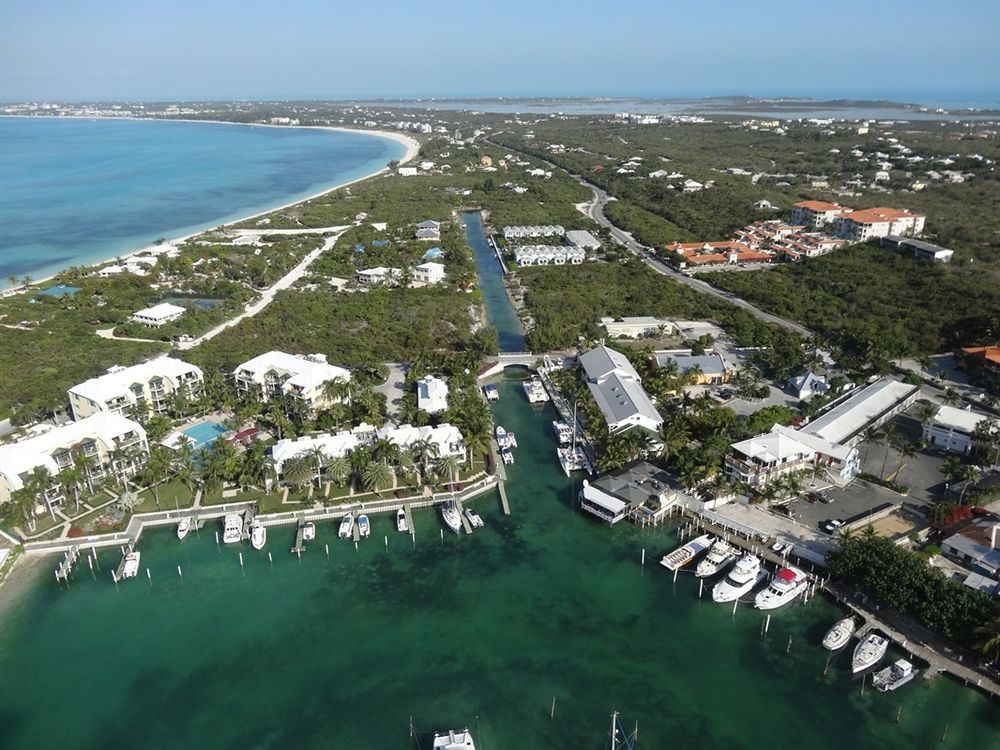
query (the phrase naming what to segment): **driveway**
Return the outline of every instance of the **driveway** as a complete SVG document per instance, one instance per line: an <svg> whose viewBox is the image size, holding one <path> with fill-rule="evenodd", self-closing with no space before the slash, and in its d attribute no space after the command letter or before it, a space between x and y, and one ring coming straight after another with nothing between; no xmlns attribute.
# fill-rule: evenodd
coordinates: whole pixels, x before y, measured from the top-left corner
<svg viewBox="0 0 1000 750"><path fill-rule="evenodd" d="M389 370L389 374L385 382L375 387L375 392L386 395L388 418L398 422L399 411L404 390L404 379L409 365L401 363L385 363Z"/></svg>

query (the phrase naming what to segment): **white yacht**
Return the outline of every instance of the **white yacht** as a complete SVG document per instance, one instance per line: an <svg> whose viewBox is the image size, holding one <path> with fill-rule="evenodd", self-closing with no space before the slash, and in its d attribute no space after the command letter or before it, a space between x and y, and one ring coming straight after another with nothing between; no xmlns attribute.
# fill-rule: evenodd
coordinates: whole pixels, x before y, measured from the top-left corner
<svg viewBox="0 0 1000 750"><path fill-rule="evenodd" d="M781 568L767 587L755 596L755 605L758 609L765 610L777 609L792 601L800 595L804 593L808 585L808 576L802 571L793 567Z"/></svg>
<svg viewBox="0 0 1000 750"><path fill-rule="evenodd" d="M889 645L888 639L872 631L861 639L855 648L852 659L852 672L856 674L874 667L884 657Z"/></svg>
<svg viewBox="0 0 1000 750"><path fill-rule="evenodd" d="M696 556L701 552L707 549L712 545L713 538L710 534L705 534L691 540L672 552L666 555L661 559L660 564L670 570L676 570L690 562Z"/></svg>
<svg viewBox="0 0 1000 750"><path fill-rule="evenodd" d="M465 509L465 514L470 524L474 528L483 528L484 523L480 515L472 508Z"/></svg>
<svg viewBox="0 0 1000 750"><path fill-rule="evenodd" d="M504 464L507 465L513 464L514 460L512 452L509 450L505 449L501 451L501 458Z"/></svg>
<svg viewBox="0 0 1000 750"><path fill-rule="evenodd" d="M557 450L557 456L564 473L569 477L573 471L587 470L589 466L589 462L583 449L579 447L559 447Z"/></svg>
<svg viewBox="0 0 1000 750"><path fill-rule="evenodd" d="M141 552L131 550L125 554L117 569L111 574L116 583L120 581L136 577L138 574L141 558Z"/></svg>
<svg viewBox="0 0 1000 750"><path fill-rule="evenodd" d="M306 522L302 528L302 537L303 541L314 541L316 533L316 528L314 522Z"/></svg>
<svg viewBox="0 0 1000 750"><path fill-rule="evenodd" d="M192 526L192 522L190 517L184 517L179 523L177 527L177 536L179 540L183 540L189 533Z"/></svg>
<svg viewBox="0 0 1000 750"><path fill-rule="evenodd" d="M698 577L710 577L723 570L736 559L737 553L736 549L725 540L719 539L712 546L704 559L700 561L696 569L695 575Z"/></svg>
<svg viewBox="0 0 1000 750"><path fill-rule="evenodd" d="M349 539L352 535L354 523L354 519L353 515L349 513L343 517L338 530L338 537L342 539Z"/></svg>
<svg viewBox="0 0 1000 750"><path fill-rule="evenodd" d="M403 533L407 533L408 529L405 510L402 506L397 510L396 519L396 523L397 531Z"/></svg>
<svg viewBox="0 0 1000 750"><path fill-rule="evenodd" d="M530 403L534 404L548 402L550 399L548 394L540 377L536 376L523 382L523 388Z"/></svg>
<svg viewBox="0 0 1000 750"><path fill-rule="evenodd" d="M251 523L250 532L250 539L251 545L254 549L259 550L263 548L266 543L267 531L259 519L255 518Z"/></svg>
<svg viewBox="0 0 1000 750"><path fill-rule="evenodd" d="M857 623L853 617L848 617L837 622L828 630L822 642L823 647L831 651L835 651L840 649L847 645L854 633L857 627Z"/></svg>
<svg viewBox="0 0 1000 750"><path fill-rule="evenodd" d="M553 429L557 438L559 445L564 446L569 445L573 439L573 430L567 423L560 420L554 420L552 423Z"/></svg>
<svg viewBox="0 0 1000 750"><path fill-rule="evenodd" d="M237 513L227 513L224 517L224 525L223 542L227 544L236 543L242 541L243 523L243 519L241 515Z"/></svg>
<svg viewBox="0 0 1000 750"><path fill-rule="evenodd" d="M508 432L500 425L496 425L495 432L497 443L500 449L511 449L517 447L516 439L513 432Z"/></svg>
<svg viewBox="0 0 1000 750"><path fill-rule="evenodd" d="M920 673L910 662L904 659L900 659L890 666L873 674L872 685L881 692L893 691L913 680Z"/></svg>
<svg viewBox="0 0 1000 750"><path fill-rule="evenodd" d="M726 578L719 582L713 587L712 594L713 602L731 602L743 596L765 580L768 572L761 566L761 559L748 552L741 556Z"/></svg>
<svg viewBox="0 0 1000 750"><path fill-rule="evenodd" d="M444 734L435 733L432 750L475 750L475 744L471 734L467 728L460 731L450 730Z"/></svg>
<svg viewBox="0 0 1000 750"><path fill-rule="evenodd" d="M360 537L365 538L369 537L370 533L370 523L367 515L361 514L357 518L358 532Z"/></svg>
<svg viewBox="0 0 1000 750"><path fill-rule="evenodd" d="M445 502L441 507L441 511L443 519L449 528L457 534L462 530L462 524L458 509L454 502Z"/></svg>

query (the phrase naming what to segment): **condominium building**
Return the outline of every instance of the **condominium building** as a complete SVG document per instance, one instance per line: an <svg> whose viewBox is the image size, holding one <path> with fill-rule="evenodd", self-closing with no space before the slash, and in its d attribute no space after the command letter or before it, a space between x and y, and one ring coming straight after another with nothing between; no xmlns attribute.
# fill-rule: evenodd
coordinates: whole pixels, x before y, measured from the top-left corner
<svg viewBox="0 0 1000 750"><path fill-rule="evenodd" d="M131 367L113 366L103 375L87 380L69 389L68 396L73 418L79 420L99 412L122 414L139 406L147 413L157 414L166 412L176 394L183 393L186 398L193 399L201 395L203 388L203 374L201 368L168 356L162 356Z"/></svg>
<svg viewBox="0 0 1000 750"><path fill-rule="evenodd" d="M514 240L554 236L562 238L565 234L565 229L560 225L533 225L529 226L509 226L504 228L503 233L505 241L510 242Z"/></svg>
<svg viewBox="0 0 1000 750"><path fill-rule="evenodd" d="M328 364L324 354L296 355L271 350L238 366L234 372L237 389L241 394L253 395L265 402L275 397L288 396L302 401L311 409L325 408L338 401L348 401L348 396L332 397L327 394L327 384L333 381L350 382L352 374L346 369Z"/></svg>
<svg viewBox="0 0 1000 750"><path fill-rule="evenodd" d="M599 345L578 357L585 380L606 421L610 433L617 433L637 426L653 433L658 433L663 420L641 385L641 380L635 369L624 355L603 345Z"/></svg>
<svg viewBox="0 0 1000 750"><path fill-rule="evenodd" d="M885 237L889 235L919 235L925 226L925 216L900 209L878 207L848 212L838 216L834 221L834 232L837 236L853 242L862 242L869 239Z"/></svg>
<svg viewBox="0 0 1000 750"><path fill-rule="evenodd" d="M513 250L515 260L519 266L546 265L564 265L568 263L574 265L582 264L586 258L585 250L581 248L562 246L539 245L517 246Z"/></svg>
<svg viewBox="0 0 1000 750"><path fill-rule="evenodd" d="M816 228L832 223L836 218L850 209L835 203L820 201L802 201L793 206L790 219L792 224Z"/></svg>
<svg viewBox="0 0 1000 750"><path fill-rule="evenodd" d="M80 482L90 487L101 484L109 475L132 476L144 465L148 454L148 445L145 431L141 425L116 413L98 412L82 419L49 429L17 442L0 446L0 504L9 501L13 493L23 488L35 471L40 468L54 479L61 471L82 462L85 467ZM65 498L64 489L53 482L51 486L38 496L39 501L50 506L59 504Z"/></svg>

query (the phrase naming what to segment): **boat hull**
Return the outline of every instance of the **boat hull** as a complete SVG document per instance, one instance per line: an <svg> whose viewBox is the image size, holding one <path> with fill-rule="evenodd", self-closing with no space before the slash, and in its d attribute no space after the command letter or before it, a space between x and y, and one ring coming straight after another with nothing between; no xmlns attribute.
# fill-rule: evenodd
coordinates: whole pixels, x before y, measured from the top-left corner
<svg viewBox="0 0 1000 750"><path fill-rule="evenodd" d="M713 589L712 593L713 601L720 603L731 602L749 593L767 578L767 571L763 569L759 569L755 576L738 587L732 584L727 580L719 582Z"/></svg>

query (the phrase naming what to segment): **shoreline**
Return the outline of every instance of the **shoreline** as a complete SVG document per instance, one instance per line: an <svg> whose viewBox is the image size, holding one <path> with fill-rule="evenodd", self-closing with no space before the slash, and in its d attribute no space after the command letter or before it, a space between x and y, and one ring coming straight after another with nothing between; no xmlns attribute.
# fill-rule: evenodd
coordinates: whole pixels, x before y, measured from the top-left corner
<svg viewBox="0 0 1000 750"><path fill-rule="evenodd" d="M216 120L171 119L162 118L59 116L40 115L34 116L10 115L0 115L0 117L12 119L32 119L36 117L53 120L102 120L111 121L124 120L136 122L176 122L212 124L234 126L320 130L371 135L396 142L407 150L397 163L402 165L416 158L421 146L416 139L401 133L379 130L365 130L335 126L304 126L240 123ZM384 166L376 171L320 190L307 196L220 224L178 237L164 236L164 244L182 243L210 231L235 225L314 200L335 191L390 172L390 167ZM79 265L85 268L93 268L118 258L127 259L148 251L157 245L144 245L123 253L117 253L107 258ZM23 285L0 289L0 299L27 291ZM66 268L32 281L32 286L46 283L53 280Z"/></svg>

